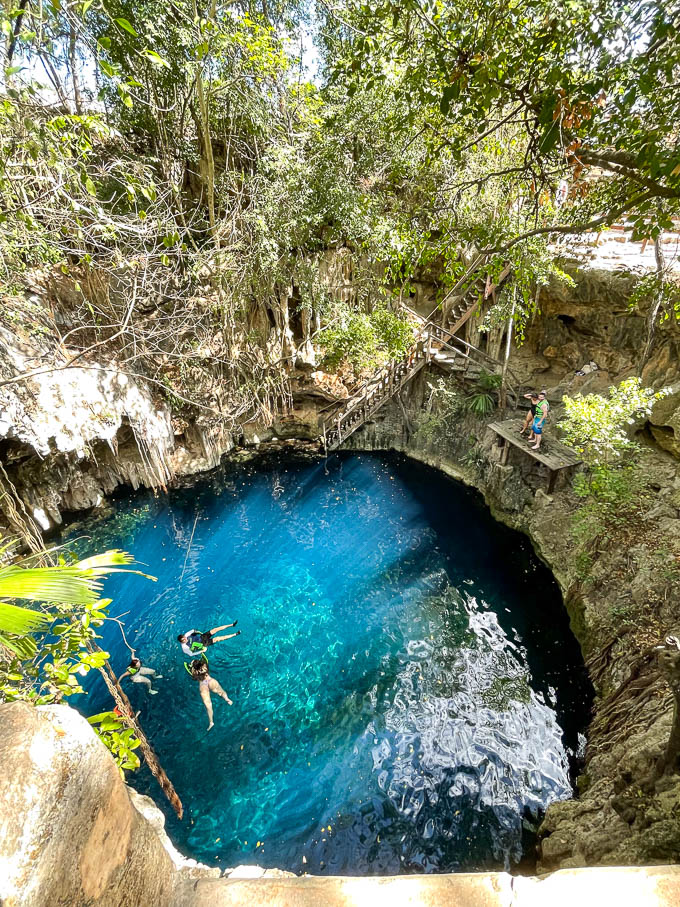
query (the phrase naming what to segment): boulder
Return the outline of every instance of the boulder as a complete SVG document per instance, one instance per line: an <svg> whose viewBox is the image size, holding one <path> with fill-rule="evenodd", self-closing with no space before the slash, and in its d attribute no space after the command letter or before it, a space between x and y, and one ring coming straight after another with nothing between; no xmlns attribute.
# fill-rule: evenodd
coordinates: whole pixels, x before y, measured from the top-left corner
<svg viewBox="0 0 680 907"><path fill-rule="evenodd" d="M0 705L0 851L0 902L7 907L45 907L91 905L99 907L126 907L131 904L162 906L171 904L176 875L172 861L152 825L138 812L113 760L84 718L70 707L59 705L36 707L21 702Z"/></svg>

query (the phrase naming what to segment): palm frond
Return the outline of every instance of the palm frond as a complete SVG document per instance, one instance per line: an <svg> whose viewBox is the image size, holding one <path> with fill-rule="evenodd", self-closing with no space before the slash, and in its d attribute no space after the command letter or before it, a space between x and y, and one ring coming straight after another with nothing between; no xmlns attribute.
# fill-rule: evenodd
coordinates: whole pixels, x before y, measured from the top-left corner
<svg viewBox="0 0 680 907"><path fill-rule="evenodd" d="M97 599L101 584L97 582L94 576L76 566L68 566L25 568L18 566L0 568L0 598L5 598L88 606L93 604Z"/></svg>
<svg viewBox="0 0 680 907"><path fill-rule="evenodd" d="M0 602L0 632L23 635L45 628L51 621L47 615L7 603Z"/></svg>
<svg viewBox="0 0 680 907"><path fill-rule="evenodd" d="M25 636L13 638L0 633L0 648L4 647L17 655L19 659L24 660L33 658L37 652L37 644L31 636Z"/></svg>
<svg viewBox="0 0 680 907"><path fill-rule="evenodd" d="M93 556L77 562L76 566L93 576L100 576L112 573L125 573L138 575L156 582L157 578L138 570L128 569L127 565L135 562L133 556L126 552L116 549L112 549L102 554Z"/></svg>
<svg viewBox="0 0 680 907"><path fill-rule="evenodd" d="M112 549L102 553L86 558L77 562L76 566L80 569L84 570L97 569L105 569L111 567L127 565L134 562L134 557L128 553L118 549Z"/></svg>

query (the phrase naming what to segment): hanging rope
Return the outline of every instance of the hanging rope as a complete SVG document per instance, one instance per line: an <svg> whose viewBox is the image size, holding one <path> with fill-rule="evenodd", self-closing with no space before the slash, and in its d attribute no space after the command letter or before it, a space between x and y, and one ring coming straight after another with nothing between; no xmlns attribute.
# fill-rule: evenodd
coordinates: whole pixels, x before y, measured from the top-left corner
<svg viewBox="0 0 680 907"><path fill-rule="evenodd" d="M183 807L180 799L140 726L135 719L133 710L130 701L119 685L107 659L104 667L99 670L110 693L113 698L120 713L120 720L135 733L140 742L140 747L148 766L180 820L183 816ZM91 652L102 652L101 648L95 643L90 642L87 649Z"/></svg>
<svg viewBox="0 0 680 907"><path fill-rule="evenodd" d="M186 554L184 561L182 572L180 579L180 583L181 585L185 571L187 562L191 548L196 527L199 516L199 512L197 512L195 518L190 539Z"/></svg>
<svg viewBox="0 0 680 907"><path fill-rule="evenodd" d="M120 618L130 612L124 612L124 614L120 614L118 618L114 617L107 617L106 620L110 620L115 622L118 624L124 643L129 650L132 658L134 658L136 650L130 646L125 635L124 626Z"/></svg>

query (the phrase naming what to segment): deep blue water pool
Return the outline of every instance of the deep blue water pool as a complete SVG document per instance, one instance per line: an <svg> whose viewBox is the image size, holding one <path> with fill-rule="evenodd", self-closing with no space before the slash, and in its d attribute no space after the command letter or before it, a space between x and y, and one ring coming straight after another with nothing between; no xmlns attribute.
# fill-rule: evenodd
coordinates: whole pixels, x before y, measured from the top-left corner
<svg viewBox="0 0 680 907"><path fill-rule="evenodd" d="M554 581L523 537L495 523L477 495L439 473L397 455L341 454L322 461L271 457L242 465L228 465L195 484L157 497L149 493L117 497L114 515L78 524L80 553L120 547L132 552L159 581L117 575L106 581L106 594L114 598L111 615L125 613L127 637L145 663L163 675L152 698L139 685L125 685L144 727L186 808L183 823L167 808L169 834L185 854L222 867L251 863L310 873L366 874L508 867L520 860L536 816L553 800L570 796L570 766L589 708L591 690ZM187 628L206 629L238 619L242 635L210 649L210 669L234 701L233 708L214 696L215 728L206 734L207 718L195 683L185 671L176 635ZM128 654L116 625L108 625L103 638L117 674L126 669ZM90 714L112 706L98 677L81 707ZM130 780L165 808L162 795L146 768Z"/></svg>

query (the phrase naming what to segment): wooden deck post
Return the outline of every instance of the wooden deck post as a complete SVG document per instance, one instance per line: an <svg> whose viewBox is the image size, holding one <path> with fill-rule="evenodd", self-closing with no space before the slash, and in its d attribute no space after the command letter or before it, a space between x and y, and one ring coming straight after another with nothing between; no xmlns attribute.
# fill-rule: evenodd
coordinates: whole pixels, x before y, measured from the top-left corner
<svg viewBox="0 0 680 907"><path fill-rule="evenodd" d="M506 440L502 439L500 462L501 465L506 465L508 458L510 446Z"/></svg>

